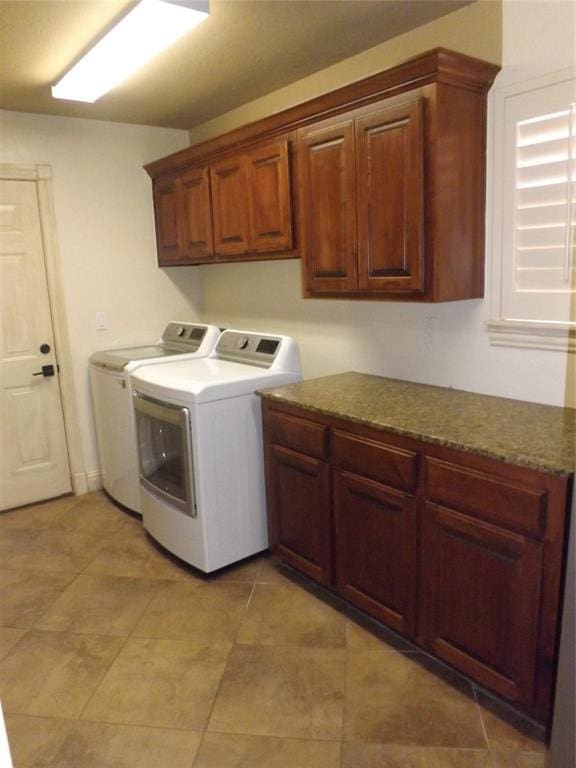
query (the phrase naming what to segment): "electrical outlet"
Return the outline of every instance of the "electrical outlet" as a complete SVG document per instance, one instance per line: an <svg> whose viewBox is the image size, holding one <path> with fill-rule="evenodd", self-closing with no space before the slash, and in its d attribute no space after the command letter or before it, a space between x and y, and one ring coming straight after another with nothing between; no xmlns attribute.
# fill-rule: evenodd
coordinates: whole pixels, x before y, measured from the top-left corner
<svg viewBox="0 0 576 768"><path fill-rule="evenodd" d="M105 312L96 312L96 330L108 330L108 325L107 316Z"/></svg>

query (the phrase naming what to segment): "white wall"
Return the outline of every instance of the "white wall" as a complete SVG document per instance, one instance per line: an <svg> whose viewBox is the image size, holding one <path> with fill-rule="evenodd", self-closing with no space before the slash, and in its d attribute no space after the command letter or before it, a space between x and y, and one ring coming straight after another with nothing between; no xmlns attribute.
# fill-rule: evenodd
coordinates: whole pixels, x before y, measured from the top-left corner
<svg viewBox="0 0 576 768"><path fill-rule="evenodd" d="M491 346L485 324L489 317L489 299L432 305L302 299L298 261L209 266L202 267L203 319L223 324L292 334L301 344L305 378L347 370L356 370L479 392L558 405L565 403L566 353ZM373 74L376 60L382 70L399 60L438 45L493 59L503 27L498 3L476 3L376 48L368 54L353 59L356 78ZM573 4L569 2L528 2L505 0L502 57L509 66L522 67L539 59L553 67L570 65ZM293 102L296 84L195 129L191 137L204 139L236 126L239 120L262 115L267 104L276 111ZM347 61L303 81L308 97L320 93L329 72L331 87L335 87L334 71L346 82L348 75ZM487 244L492 236L488 226Z"/></svg>
<svg viewBox="0 0 576 768"><path fill-rule="evenodd" d="M96 349L155 340L163 327L170 319L198 319L200 306L197 268L157 269L151 185L142 164L187 146L188 134L181 131L0 111L0 162L33 164L46 163L52 166L54 202L75 384L86 470L90 477L99 471L87 377L87 359ZM98 310L107 313L109 330L96 331L95 314Z"/></svg>

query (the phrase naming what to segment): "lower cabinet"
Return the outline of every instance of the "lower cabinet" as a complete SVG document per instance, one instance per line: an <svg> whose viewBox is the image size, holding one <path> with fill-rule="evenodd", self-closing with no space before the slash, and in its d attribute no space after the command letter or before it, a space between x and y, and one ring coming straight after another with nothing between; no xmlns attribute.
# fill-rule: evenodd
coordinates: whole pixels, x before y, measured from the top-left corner
<svg viewBox="0 0 576 768"><path fill-rule="evenodd" d="M543 545L522 535L443 507L427 503L423 512L421 529L422 567L422 589L420 606L421 640L438 656L508 699L519 703L532 701L534 696L539 614L543 559Z"/></svg>
<svg viewBox="0 0 576 768"><path fill-rule="evenodd" d="M376 482L350 473L335 470L333 475L334 525L336 584L343 597L396 630L410 636L414 634L416 571L416 503L414 498Z"/></svg>
<svg viewBox="0 0 576 768"><path fill-rule="evenodd" d="M271 512L275 522L275 537L278 554L288 563L317 581L327 585L331 583L331 545L329 487L329 468L327 463L278 445L272 445L268 450L268 480L270 488L269 498L273 508Z"/></svg>
<svg viewBox="0 0 576 768"><path fill-rule="evenodd" d="M263 399L263 420L266 457L270 547L281 559L334 592L544 723L549 720L554 679L566 514L570 487L568 479L509 465L360 426Z"/></svg>

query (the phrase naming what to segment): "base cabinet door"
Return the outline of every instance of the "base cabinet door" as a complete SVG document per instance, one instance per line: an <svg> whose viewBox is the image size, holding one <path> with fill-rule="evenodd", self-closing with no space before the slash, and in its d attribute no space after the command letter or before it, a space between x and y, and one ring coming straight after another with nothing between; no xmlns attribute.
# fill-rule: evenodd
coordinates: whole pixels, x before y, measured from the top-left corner
<svg viewBox="0 0 576 768"><path fill-rule="evenodd" d="M513 701L531 706L534 698L540 597L543 561L542 544L527 537L441 506L429 503L425 507L421 526L422 580L420 606L420 639L439 656L474 679Z"/></svg>
<svg viewBox="0 0 576 768"><path fill-rule="evenodd" d="M406 636L414 636L416 572L416 503L414 498L376 482L347 472L335 471L333 476L335 525L336 583L343 597Z"/></svg>
<svg viewBox="0 0 576 768"><path fill-rule="evenodd" d="M270 513L272 517L276 550L284 561L321 583L329 584L331 580L331 535L328 463L278 445L270 445L267 455Z"/></svg>

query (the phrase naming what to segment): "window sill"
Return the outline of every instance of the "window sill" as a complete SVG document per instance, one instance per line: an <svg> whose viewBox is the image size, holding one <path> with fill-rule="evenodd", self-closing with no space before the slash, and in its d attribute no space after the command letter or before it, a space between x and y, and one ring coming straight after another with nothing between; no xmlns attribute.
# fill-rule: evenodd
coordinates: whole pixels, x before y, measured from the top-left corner
<svg viewBox="0 0 576 768"><path fill-rule="evenodd" d="M499 321L489 321L487 325L491 345L562 351L576 353L576 324L542 323L523 321L501 320Z"/></svg>

